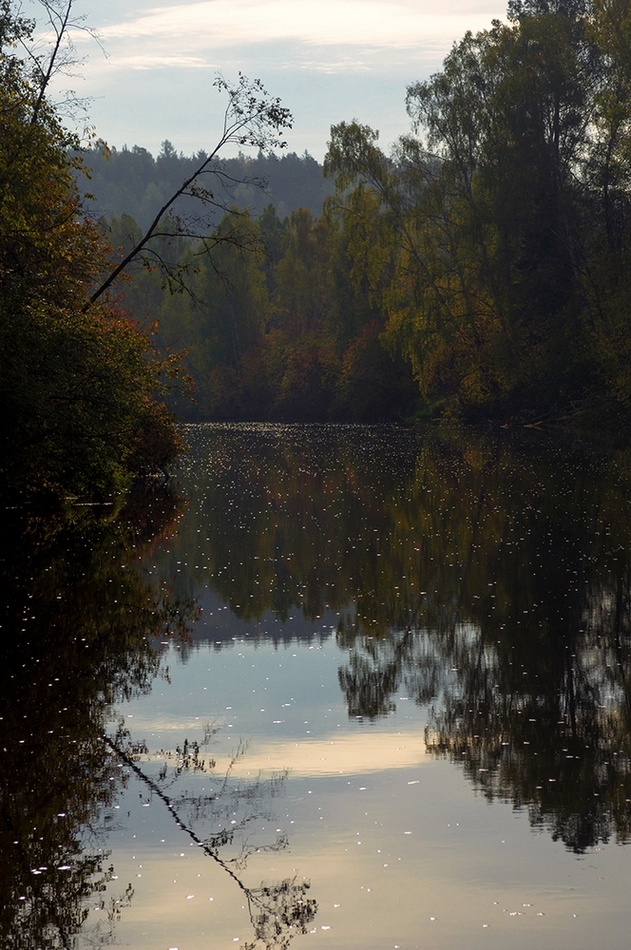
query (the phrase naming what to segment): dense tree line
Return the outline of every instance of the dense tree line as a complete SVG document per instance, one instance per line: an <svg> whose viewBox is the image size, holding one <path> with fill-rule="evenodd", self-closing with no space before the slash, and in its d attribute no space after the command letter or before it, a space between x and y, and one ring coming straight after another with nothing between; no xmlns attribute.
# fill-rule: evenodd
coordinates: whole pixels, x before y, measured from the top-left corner
<svg viewBox="0 0 631 950"><path fill-rule="evenodd" d="M121 305L136 314L158 318L158 340L167 352L184 353L183 363L193 383L193 400L181 395L170 403L184 419L245 419L323 421L331 418L359 421L399 418L413 410L419 395L410 368L399 355L387 352L380 339L385 327L385 314L374 306L362 275L354 273L349 248L353 241L352 222L340 222L331 208L317 219L307 209L298 209L282 221L271 204L257 219L235 209L225 214L216 229L210 253L207 245L162 241L158 253L177 262L182 279L171 287L179 292L164 295L160 270L150 261L122 288ZM121 255L141 231L133 219L125 215L108 223L108 239Z"/></svg>
<svg viewBox="0 0 631 950"><path fill-rule="evenodd" d="M191 157L178 152L166 138L157 157L141 146L104 147L98 142L83 157L90 170L89 196L85 206L96 217L129 214L143 230L149 225L156 211L207 154L202 151ZM241 153L237 157L221 159L221 177L212 181L217 201L249 208L252 214L259 215L271 202L283 219L298 207L305 207L315 215L320 213L324 200L334 192L331 182L324 177L322 165L307 153L302 156L292 153L280 155L260 152L254 157ZM192 195L178 203L178 214L194 215L199 213L198 203Z"/></svg>
<svg viewBox="0 0 631 950"><path fill-rule="evenodd" d="M0 380L0 487L11 495L107 495L122 488L138 471L164 464L180 451L180 439L160 396L170 372L170 360L159 357L146 330L108 302L88 308L88 294L111 266L101 234L84 216L74 176L78 162L69 151L76 144L45 97L48 72L38 56L20 58L15 51L28 47L34 24L13 13L9 0L1 0L0 5L0 344L3 362Z"/></svg>
<svg viewBox="0 0 631 950"><path fill-rule="evenodd" d="M631 344L628 330L631 143L631 21L624 0L510 0L507 20L456 43L438 74L408 87L406 101L413 128L388 155L378 148L378 133L353 121L333 127L324 169L335 182L337 196L326 198L321 215L300 208L287 217L271 208L251 216L227 213L218 228L239 236L222 256L209 260L189 246L183 253L194 276L187 295L164 301L148 275L125 294L125 302L159 317L162 342L187 351L188 368L197 385L198 418L380 419L419 414L473 420L529 421L571 419L591 424L627 418L631 406ZM121 243L127 223L113 222L112 244Z"/></svg>
<svg viewBox="0 0 631 950"><path fill-rule="evenodd" d="M631 21L625 0L510 0L507 23L494 22L489 30L467 35L451 49L441 72L408 88L406 100L414 134L401 138L390 159L378 149L375 132L352 122L334 127L326 164L341 190L345 214L369 223L379 235L367 249L370 285L387 315L385 341L408 359L428 404L464 417L537 418L551 416L628 414L631 403L629 331L629 200L631 93Z"/></svg>

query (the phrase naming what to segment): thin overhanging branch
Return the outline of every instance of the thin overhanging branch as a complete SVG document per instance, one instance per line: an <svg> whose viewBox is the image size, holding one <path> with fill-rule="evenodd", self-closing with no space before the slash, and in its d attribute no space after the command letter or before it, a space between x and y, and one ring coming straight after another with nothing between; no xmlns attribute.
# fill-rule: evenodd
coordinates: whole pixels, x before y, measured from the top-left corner
<svg viewBox="0 0 631 950"><path fill-rule="evenodd" d="M102 296L134 259L138 257L148 243L158 232L158 227L163 217L178 199L191 185L199 175L203 173L220 149L227 141L225 134L212 153L192 175L184 181L159 210L143 236L92 294L83 309L86 311Z"/></svg>
<svg viewBox="0 0 631 950"><path fill-rule="evenodd" d="M229 100L224 115L222 134L211 152L191 175L185 179L158 211L142 237L91 295L83 308L84 313L104 294L128 265L142 253L148 243L157 233L161 221L179 198L188 191L201 176L213 170L212 165L220 151L228 144L257 146L261 148L284 147L286 143L281 138L282 133L293 125L290 111L280 105L280 99L271 99L259 80L250 82L241 73L237 86L230 87L222 77L218 77L213 85L220 90L227 92ZM214 197L209 193L210 200Z"/></svg>
<svg viewBox="0 0 631 950"><path fill-rule="evenodd" d="M62 14L58 14L59 24L55 23L55 12L48 3L44 3L50 22L55 34L55 40L46 69L42 71L39 61L35 57L41 76L39 93L33 108L30 125L34 125L38 120L39 114L48 86L53 75L63 40L68 30L73 0L68 0L65 10Z"/></svg>

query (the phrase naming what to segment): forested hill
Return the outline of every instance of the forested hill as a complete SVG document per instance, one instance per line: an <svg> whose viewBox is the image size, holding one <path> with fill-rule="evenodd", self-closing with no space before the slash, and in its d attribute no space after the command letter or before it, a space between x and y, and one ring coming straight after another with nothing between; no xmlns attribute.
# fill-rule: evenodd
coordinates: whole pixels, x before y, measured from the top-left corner
<svg viewBox="0 0 631 950"><path fill-rule="evenodd" d="M627 431L631 417L631 27L629 0L509 0L507 18L455 44L436 75L408 86L405 101L412 128L386 153L380 148L377 131L351 120L333 127L323 169L310 157L235 159L207 170L196 212L176 205L148 243L138 228L190 174L193 164L165 143L157 160L141 149L87 158L94 167L93 190L109 217L107 239L123 263L130 246L142 249L135 279L116 286L122 311L158 327L157 345L183 355L186 372L195 384L196 405L172 404L185 418L373 421L425 417L509 425L562 423ZM200 222L208 206L225 212L202 233ZM267 177L269 192L259 196L245 178ZM105 171L119 189L118 200L105 197ZM322 204L328 181L335 184L335 198Z"/></svg>
<svg viewBox="0 0 631 950"><path fill-rule="evenodd" d="M202 152L189 157L177 152L169 141L165 140L157 157L138 145L116 149L95 148L84 155L85 165L92 170L87 188L93 197L86 202L88 209L97 217L126 214L132 217L143 230L148 226L156 212L181 184L198 168L205 156ZM323 177L322 166L306 152L302 157L292 153L281 155L259 153L256 157L241 156L221 160L222 178L214 177L213 188L222 187L221 202L226 208L232 205L249 209L253 216L260 214L267 205L273 204L279 217L284 218L300 207L308 209L314 216L321 213L324 199L333 193L333 183ZM178 200L177 212L182 215L199 214L199 204L192 196ZM85 180L79 184L85 188Z"/></svg>

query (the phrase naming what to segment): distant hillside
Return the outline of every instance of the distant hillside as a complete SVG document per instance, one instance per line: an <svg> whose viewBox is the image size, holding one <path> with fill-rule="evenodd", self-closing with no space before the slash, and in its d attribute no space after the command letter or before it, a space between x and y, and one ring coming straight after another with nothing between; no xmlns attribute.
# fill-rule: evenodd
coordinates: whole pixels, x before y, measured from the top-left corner
<svg viewBox="0 0 631 950"><path fill-rule="evenodd" d="M204 152L188 157L178 153L167 139L156 159L149 151L136 145L132 148L112 149L108 155L96 148L84 155L85 165L91 169L91 181L81 180L81 187L94 195L87 202L88 208L98 216L130 214L143 229L151 222L156 212L177 188L203 162ZM322 166L306 152L302 157L292 153L281 156L259 154L255 159L244 156L223 160L216 166L221 175L211 175L203 183L212 190L219 205L250 209L255 217L271 202L281 220L299 207L308 209L315 217L321 213L324 199L333 193L333 183L323 177ZM200 214L199 202L192 198L182 198L176 207L175 212L184 216Z"/></svg>

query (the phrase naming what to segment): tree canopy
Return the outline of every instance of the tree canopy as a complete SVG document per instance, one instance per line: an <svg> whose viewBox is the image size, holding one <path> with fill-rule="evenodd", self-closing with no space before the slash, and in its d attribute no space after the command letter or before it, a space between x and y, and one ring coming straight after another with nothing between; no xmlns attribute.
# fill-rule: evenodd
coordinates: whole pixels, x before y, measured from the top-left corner
<svg viewBox="0 0 631 950"><path fill-rule="evenodd" d="M494 21L490 29L467 35L450 51L439 74L408 86L406 102L413 133L400 139L390 159L378 149L376 133L353 122L334 126L325 168L337 179L340 202L348 215L356 192L370 191L378 202L378 217L390 231L395 266L387 281L385 340L409 361L428 403L453 416L533 420L589 412L592 418L627 415L631 398L628 307L630 72L628 4L599 0L567 3L524 1L509 4L509 23Z"/></svg>
<svg viewBox="0 0 631 950"><path fill-rule="evenodd" d="M195 272L182 296L162 298L155 275L123 290L123 306L159 320L161 342L186 351L187 369L196 384L197 407L177 405L187 418L373 421L415 417L532 424L555 421L614 427L627 422L631 408L631 357L628 313L631 291L629 276L631 159L631 37L627 4L616 0L510 1L506 20L455 42L439 73L409 85L405 99L412 126L387 155L380 147L377 131L354 120L333 126L323 169L337 190L320 209L238 208L240 193L211 233L223 251L204 257L209 245L190 243L178 252L188 274ZM192 165L170 147L155 162L138 148L120 155L119 167L130 166L121 188L147 194L158 165ZM110 221L112 244L125 244L123 216ZM144 187L135 179L143 160Z"/></svg>
<svg viewBox="0 0 631 950"><path fill-rule="evenodd" d="M276 160L264 157L267 145L282 144L282 134L292 117L261 85L241 78L234 86L218 80L227 97L226 123L215 147L186 160L166 140L156 161L140 147L111 154L120 195L136 195L124 213L93 224L81 201L77 179L83 159L41 90L47 71L16 56L17 43L28 40L30 24L12 14L8 0L2 0L0 109L0 331L6 357L0 389L6 421L3 435L3 483L30 490L43 487L61 493L108 493L137 470L163 466L178 452L179 442L164 403L185 419L380 420L439 416L442 419L537 424L552 419L615 426L627 421L631 411L630 339L631 36L626 4L617 0L510 0L506 21L466 35L450 51L439 73L410 85L405 96L412 129L387 154L379 146L378 132L353 120L332 127L324 171L335 182L320 211L251 202L252 180L238 182L239 168L218 159L218 152L227 141L259 149L253 165L239 164L247 179ZM196 386L196 406L164 392L174 368L168 352L181 352L185 369ZM95 149L86 156L98 167L94 183L97 193L107 163ZM113 282L136 262L133 282Z"/></svg>
<svg viewBox="0 0 631 950"><path fill-rule="evenodd" d="M97 229L85 218L74 174L77 162L68 149L75 143L46 97L40 68L34 68L16 54L17 42L28 42L33 24L13 14L7 0L0 5L0 346L3 356L0 395L3 428L0 438L0 481L4 491L25 497L35 494L105 496L120 489L137 470L165 464L180 451L181 441L160 398L169 369L169 360L158 359L151 346L149 333L108 303L84 310L91 288L110 267L107 249Z"/></svg>

